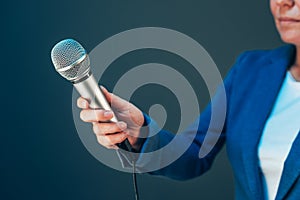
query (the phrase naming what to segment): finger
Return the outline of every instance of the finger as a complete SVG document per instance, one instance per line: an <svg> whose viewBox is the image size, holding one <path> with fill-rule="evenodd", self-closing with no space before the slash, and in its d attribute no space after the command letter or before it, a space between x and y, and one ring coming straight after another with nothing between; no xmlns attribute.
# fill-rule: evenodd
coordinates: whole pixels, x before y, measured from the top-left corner
<svg viewBox="0 0 300 200"><path fill-rule="evenodd" d="M130 103L127 101L121 98L116 95L113 95L115 94L109 92L104 86L100 86L101 89L108 102L109 102L114 109L119 110L128 110L129 108Z"/></svg>
<svg viewBox="0 0 300 200"><path fill-rule="evenodd" d="M91 109L85 109L87 110L82 110L80 113L80 117L82 121L87 122L105 122L110 120L113 116L113 112L108 110L98 109L93 110Z"/></svg>
<svg viewBox="0 0 300 200"><path fill-rule="evenodd" d="M116 145L111 145L106 148L111 149L115 149L116 150L120 148Z"/></svg>
<svg viewBox="0 0 300 200"><path fill-rule="evenodd" d="M100 88L106 98L106 99L110 104L112 100L111 96L112 96L110 92L108 92L108 91L105 87L101 85Z"/></svg>
<svg viewBox="0 0 300 200"><path fill-rule="evenodd" d="M97 139L98 143L106 147L107 148L112 148L110 147L117 145L115 144L121 143L127 138L127 134L123 132L118 133L109 135L102 136L101 134L101 136L97 136Z"/></svg>
<svg viewBox="0 0 300 200"><path fill-rule="evenodd" d="M85 109L89 108L89 102L85 99L83 97L79 97L77 100L77 106L82 109Z"/></svg>
<svg viewBox="0 0 300 200"><path fill-rule="evenodd" d="M115 133L124 131L127 128L127 124L123 122L118 122L116 123L93 123L93 130L96 135L104 135L113 134Z"/></svg>

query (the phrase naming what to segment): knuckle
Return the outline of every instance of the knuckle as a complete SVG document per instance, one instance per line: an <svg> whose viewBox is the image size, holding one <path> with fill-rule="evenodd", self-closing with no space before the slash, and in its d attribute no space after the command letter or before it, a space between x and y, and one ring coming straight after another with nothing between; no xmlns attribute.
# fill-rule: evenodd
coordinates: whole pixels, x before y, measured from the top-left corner
<svg viewBox="0 0 300 200"><path fill-rule="evenodd" d="M118 143L120 143L127 137L123 135L121 136L116 137L112 135L108 136L98 136L97 134L97 142L101 145L108 149L115 149L116 147L115 145Z"/></svg>
<svg viewBox="0 0 300 200"><path fill-rule="evenodd" d="M125 138L122 136L123 137L118 137L115 143L122 143L123 142Z"/></svg>
<svg viewBox="0 0 300 200"><path fill-rule="evenodd" d="M114 139L113 143L115 144L123 142L126 138L126 135L123 133L119 133Z"/></svg>
<svg viewBox="0 0 300 200"><path fill-rule="evenodd" d="M80 96L77 100L77 107L81 108L80 107Z"/></svg>
<svg viewBox="0 0 300 200"><path fill-rule="evenodd" d="M107 141L106 136L97 136L97 142L101 145L108 149L112 149L114 145L113 145L109 142Z"/></svg>
<svg viewBox="0 0 300 200"><path fill-rule="evenodd" d="M114 144L114 142L111 136L106 136L107 144L109 146Z"/></svg>
<svg viewBox="0 0 300 200"><path fill-rule="evenodd" d="M102 136L97 136L97 142L101 145L106 147L105 143Z"/></svg>
<svg viewBox="0 0 300 200"><path fill-rule="evenodd" d="M85 112L82 110L80 113L80 119L83 121L85 121Z"/></svg>
<svg viewBox="0 0 300 200"><path fill-rule="evenodd" d="M114 146L116 145L112 145L105 148L111 149L115 149Z"/></svg>
<svg viewBox="0 0 300 200"><path fill-rule="evenodd" d="M99 123L94 123L93 126L93 132L98 135L99 134L101 133L101 128L99 127Z"/></svg>
<svg viewBox="0 0 300 200"><path fill-rule="evenodd" d="M102 117L103 113L102 115L102 110L95 110L94 113L95 113L95 117L97 121L101 121Z"/></svg>
<svg viewBox="0 0 300 200"><path fill-rule="evenodd" d="M127 124L124 122L120 121L116 123L116 129L119 130L125 130L127 128Z"/></svg>
<svg viewBox="0 0 300 200"><path fill-rule="evenodd" d="M125 134L122 134L121 142L123 142L127 137L128 136L124 133Z"/></svg>

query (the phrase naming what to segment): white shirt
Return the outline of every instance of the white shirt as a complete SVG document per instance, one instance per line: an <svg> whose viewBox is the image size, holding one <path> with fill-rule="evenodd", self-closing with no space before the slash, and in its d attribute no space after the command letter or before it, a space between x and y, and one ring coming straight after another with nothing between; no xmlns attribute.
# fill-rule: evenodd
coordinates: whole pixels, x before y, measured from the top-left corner
<svg viewBox="0 0 300 200"><path fill-rule="evenodd" d="M261 169L263 173L264 177L263 181L265 194L265 199L274 200L276 196L284 166L284 163L289 153L293 143L300 129L300 83L295 80L288 71L272 111L265 125L258 149L258 155Z"/></svg>

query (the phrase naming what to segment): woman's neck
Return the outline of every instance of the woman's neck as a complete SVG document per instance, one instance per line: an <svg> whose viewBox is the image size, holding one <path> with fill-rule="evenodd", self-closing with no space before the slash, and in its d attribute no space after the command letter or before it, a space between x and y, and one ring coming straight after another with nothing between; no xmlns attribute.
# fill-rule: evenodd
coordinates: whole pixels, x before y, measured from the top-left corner
<svg viewBox="0 0 300 200"><path fill-rule="evenodd" d="M295 79L295 80L300 81L300 46L297 46L296 49L296 54L295 63L291 66L290 71L292 75Z"/></svg>

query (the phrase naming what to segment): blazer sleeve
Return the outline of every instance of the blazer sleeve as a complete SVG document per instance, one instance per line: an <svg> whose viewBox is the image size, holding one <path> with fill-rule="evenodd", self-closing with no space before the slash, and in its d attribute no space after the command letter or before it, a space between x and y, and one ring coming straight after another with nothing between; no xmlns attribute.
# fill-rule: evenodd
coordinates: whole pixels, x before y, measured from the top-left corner
<svg viewBox="0 0 300 200"><path fill-rule="evenodd" d="M224 90L217 90L211 101L201 114L184 132L180 133L180 141L172 148L175 153L180 147L180 145L190 138L192 133L196 133L196 134L191 144L187 149L177 160L166 166L161 167L154 171L149 171L148 168L154 164L159 166L159 164L164 162L165 156L170 156L170 155L162 153L152 157L148 155L146 156L143 155L162 148L174 139L176 135L166 130L160 130L156 123L149 116L145 115L144 116L149 129L149 134L154 136L146 138L136 162L136 170L142 172L147 172L150 174L164 176L172 179L181 180L187 180L201 175L209 170L217 154L221 149L225 142L226 136L226 117L224 124L224 120L216 118L217 119L211 122L212 108L212 104L214 107L214 112L223 112L227 107L227 113L230 109L228 107L230 99L232 87L236 71L244 56L242 53L238 58L235 64L231 69L224 80L224 84L226 97L224 102ZM117 152L121 160L123 167L131 167L132 165L125 153ZM206 137L217 136L218 138L217 142L211 143L204 142ZM210 149L210 152L204 157L199 157L200 148Z"/></svg>

